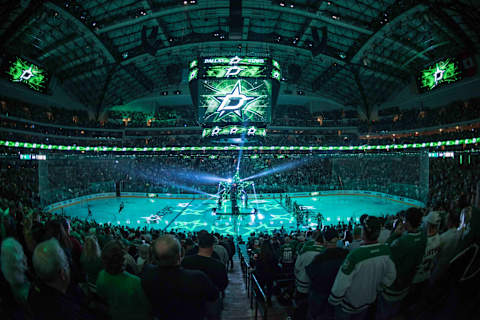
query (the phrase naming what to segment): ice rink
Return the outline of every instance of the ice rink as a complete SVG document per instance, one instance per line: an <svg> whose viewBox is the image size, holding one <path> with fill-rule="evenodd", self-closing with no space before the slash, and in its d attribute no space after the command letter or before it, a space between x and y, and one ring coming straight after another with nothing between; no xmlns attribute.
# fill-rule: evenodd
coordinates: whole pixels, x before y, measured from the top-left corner
<svg viewBox="0 0 480 320"><path fill-rule="evenodd" d="M64 212L67 216L78 217L84 219L94 219L100 223L109 223L133 227L144 226L157 229L181 229L189 231L196 231L204 229L222 233L234 234L237 226L239 234L244 236L255 231L266 231L283 227L288 231L296 229L298 224L291 211L285 207L285 201L281 202L278 196L274 199L259 195L248 201L248 206L240 205L240 212L249 214L235 217L228 214L231 210L229 201L216 213L211 210L217 206L216 199L195 199L189 195L174 196L162 195L154 198L142 197L130 197L94 199L87 202L78 203L51 211L56 213ZM392 214L408 208L413 205L406 202L368 195L343 195L339 194L310 196L300 196L292 194L292 199L309 212L305 225L299 227L304 229L309 227L316 228L317 224L317 216L320 212L324 218L324 224L334 224L351 219L357 219L363 214L377 215ZM124 202L124 208L119 214L120 202ZM89 206L93 217L88 218L88 208ZM254 208L258 210L256 215L250 214Z"/></svg>

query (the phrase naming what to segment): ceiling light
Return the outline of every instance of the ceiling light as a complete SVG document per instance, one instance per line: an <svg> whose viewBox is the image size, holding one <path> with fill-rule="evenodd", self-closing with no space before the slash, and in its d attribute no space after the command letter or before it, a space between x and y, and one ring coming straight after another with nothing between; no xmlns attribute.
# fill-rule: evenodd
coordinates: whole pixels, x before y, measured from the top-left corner
<svg viewBox="0 0 480 320"><path fill-rule="evenodd" d="M164 91L161 93L163 96L167 96L168 95L168 91Z"/></svg>
<svg viewBox="0 0 480 320"><path fill-rule="evenodd" d="M285 6L285 3L284 2L280 2L280 4L279 5L283 7Z"/></svg>

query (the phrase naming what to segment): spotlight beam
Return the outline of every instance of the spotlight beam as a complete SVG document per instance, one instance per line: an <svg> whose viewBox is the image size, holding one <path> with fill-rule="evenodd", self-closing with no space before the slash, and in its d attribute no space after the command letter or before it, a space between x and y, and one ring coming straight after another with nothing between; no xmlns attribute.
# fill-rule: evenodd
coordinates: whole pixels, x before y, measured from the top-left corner
<svg viewBox="0 0 480 320"><path fill-rule="evenodd" d="M301 160L293 161L279 165L279 166L266 170L262 171L259 173L243 179L240 181L246 181L254 179L273 174L274 173L280 172L293 169L304 165L311 160L309 159L303 159Z"/></svg>

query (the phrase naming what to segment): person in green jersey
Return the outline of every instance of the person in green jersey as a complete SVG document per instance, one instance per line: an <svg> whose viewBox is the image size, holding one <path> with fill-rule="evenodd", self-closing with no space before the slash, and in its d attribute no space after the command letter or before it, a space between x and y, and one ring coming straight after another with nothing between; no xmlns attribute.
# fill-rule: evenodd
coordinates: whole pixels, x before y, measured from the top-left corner
<svg viewBox="0 0 480 320"><path fill-rule="evenodd" d="M150 312L151 308L142 287L140 278L125 271L124 262L125 251L123 246L120 241L112 240L106 244L102 252L102 258L104 265L104 270L99 272L96 284L98 296L105 300L109 307L109 312L113 320L137 320L152 319Z"/></svg>
<svg viewBox="0 0 480 320"><path fill-rule="evenodd" d="M417 268L422 261L425 251L427 239L424 231L420 230L423 214L420 208L411 207L406 211L403 219L397 220L392 233L386 243L389 247L391 252L391 257L395 264L397 272L397 276L393 284L385 288L379 298L377 309L377 318L382 319L389 319L399 312L402 301L407 295Z"/></svg>

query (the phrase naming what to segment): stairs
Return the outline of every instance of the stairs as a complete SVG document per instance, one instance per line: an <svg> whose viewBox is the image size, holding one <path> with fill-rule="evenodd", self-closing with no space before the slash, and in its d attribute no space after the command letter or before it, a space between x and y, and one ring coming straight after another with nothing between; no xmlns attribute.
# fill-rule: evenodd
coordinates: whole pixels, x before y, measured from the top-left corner
<svg viewBox="0 0 480 320"><path fill-rule="evenodd" d="M244 282L239 259L238 254L233 257L234 265L234 269L229 272L229 284L225 291L224 308L222 315L222 320L255 320L254 309L250 309L250 302L247 294L246 287ZM276 302L275 297L272 297L273 305L269 310L268 317L269 320L281 320L288 319L288 315L285 309ZM258 319L262 319L260 313L258 315Z"/></svg>

